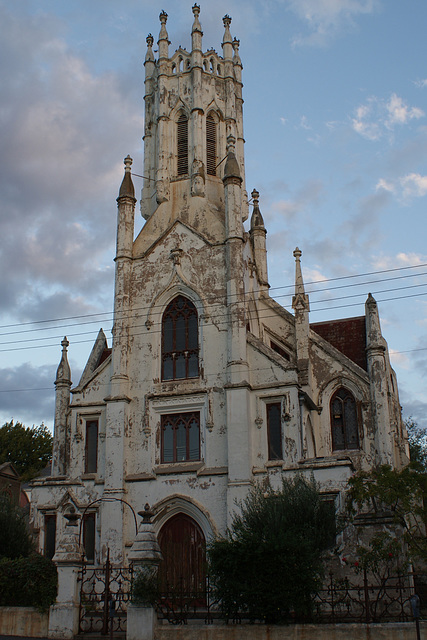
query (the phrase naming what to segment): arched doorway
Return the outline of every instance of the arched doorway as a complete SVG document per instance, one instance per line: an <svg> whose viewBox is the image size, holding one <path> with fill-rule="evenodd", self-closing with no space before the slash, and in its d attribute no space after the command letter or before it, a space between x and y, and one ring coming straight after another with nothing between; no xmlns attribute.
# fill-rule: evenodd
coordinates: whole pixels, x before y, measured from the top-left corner
<svg viewBox="0 0 427 640"><path fill-rule="evenodd" d="M204 534L199 525L188 515L181 513L170 518L161 528L158 539L163 557L160 569L161 588L166 592L177 588L183 593L205 592L206 564L206 543Z"/></svg>

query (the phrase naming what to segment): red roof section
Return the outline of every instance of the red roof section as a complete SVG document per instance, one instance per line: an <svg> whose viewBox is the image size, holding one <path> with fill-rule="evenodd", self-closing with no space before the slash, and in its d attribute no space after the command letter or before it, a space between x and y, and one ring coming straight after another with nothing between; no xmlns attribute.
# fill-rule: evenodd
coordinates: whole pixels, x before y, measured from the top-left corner
<svg viewBox="0 0 427 640"><path fill-rule="evenodd" d="M364 316L360 317L352 318L310 324L310 328L326 340L341 352L362 368L367 371L366 348L366 321Z"/></svg>

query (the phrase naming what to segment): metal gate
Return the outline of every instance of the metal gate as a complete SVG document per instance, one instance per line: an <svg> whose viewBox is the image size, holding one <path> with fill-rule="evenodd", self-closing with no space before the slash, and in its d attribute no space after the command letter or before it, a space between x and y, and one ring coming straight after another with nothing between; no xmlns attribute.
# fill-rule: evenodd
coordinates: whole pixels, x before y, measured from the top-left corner
<svg viewBox="0 0 427 640"><path fill-rule="evenodd" d="M105 635L112 632L126 632L126 621L127 605L130 599L132 569L127 567L113 567L110 561L108 551L106 563L100 567L88 567L84 564L79 573L80 587L79 634L93 633Z"/></svg>

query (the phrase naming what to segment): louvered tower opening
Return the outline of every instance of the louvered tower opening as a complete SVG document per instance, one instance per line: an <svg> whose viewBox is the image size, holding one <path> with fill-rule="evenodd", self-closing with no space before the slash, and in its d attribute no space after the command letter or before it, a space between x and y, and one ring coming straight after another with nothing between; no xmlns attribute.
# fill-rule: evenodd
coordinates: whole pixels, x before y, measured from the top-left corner
<svg viewBox="0 0 427 640"><path fill-rule="evenodd" d="M215 176L216 174L216 124L214 119L212 115L208 115L206 119L206 143L207 163L206 161L207 169L207 174Z"/></svg>
<svg viewBox="0 0 427 640"><path fill-rule="evenodd" d="M178 120L177 127L177 163L178 175L188 175L188 120L185 114L181 114Z"/></svg>

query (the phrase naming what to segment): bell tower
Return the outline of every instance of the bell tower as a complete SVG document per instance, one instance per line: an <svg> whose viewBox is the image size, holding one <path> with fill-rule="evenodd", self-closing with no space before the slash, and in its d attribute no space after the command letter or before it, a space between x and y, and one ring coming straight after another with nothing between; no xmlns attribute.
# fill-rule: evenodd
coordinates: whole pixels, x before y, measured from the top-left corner
<svg viewBox="0 0 427 640"><path fill-rule="evenodd" d="M203 52L202 45L203 33L199 19L200 7L195 3L192 9L194 17L191 34L191 52L180 46L173 54L169 54L169 39L167 29L167 15L163 10L159 17L161 25L158 40L158 57L156 61L153 50L154 38L150 33L147 38L147 51L145 61L145 121L144 144L144 183L141 194L141 214L148 221L159 207L162 211L161 217L171 222L185 209L192 207L192 199L205 198L205 204L219 212L224 212L224 190L222 182L227 151L226 140L230 136L236 139L235 152L243 182L242 187L244 192L244 152L242 100L242 65L239 55L239 41L232 38L230 31L231 18L227 15L223 18L224 32L221 57L214 49ZM247 197L245 193L242 209L242 221L248 217Z"/></svg>

